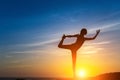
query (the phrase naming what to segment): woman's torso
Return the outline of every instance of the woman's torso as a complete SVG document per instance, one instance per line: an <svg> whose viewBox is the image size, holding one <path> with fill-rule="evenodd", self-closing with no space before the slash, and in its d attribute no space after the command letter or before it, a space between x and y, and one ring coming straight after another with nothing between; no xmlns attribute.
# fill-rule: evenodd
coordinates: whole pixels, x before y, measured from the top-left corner
<svg viewBox="0 0 120 80"><path fill-rule="evenodd" d="M78 35L75 43L71 44L73 45L73 49L77 49L76 50L80 48L84 42L85 41L84 36Z"/></svg>

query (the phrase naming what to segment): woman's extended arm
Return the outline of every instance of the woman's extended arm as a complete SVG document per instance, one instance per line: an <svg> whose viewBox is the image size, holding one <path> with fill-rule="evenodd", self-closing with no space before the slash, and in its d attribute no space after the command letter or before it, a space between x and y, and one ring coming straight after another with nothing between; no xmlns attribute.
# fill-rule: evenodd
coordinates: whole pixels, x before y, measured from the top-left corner
<svg viewBox="0 0 120 80"><path fill-rule="evenodd" d="M100 30L98 30L97 29L96 34L94 37L90 38L85 38L85 40L94 40L97 36L99 34Z"/></svg>
<svg viewBox="0 0 120 80"><path fill-rule="evenodd" d="M76 35L65 35L65 37L76 37L80 35L78 34L74 34Z"/></svg>

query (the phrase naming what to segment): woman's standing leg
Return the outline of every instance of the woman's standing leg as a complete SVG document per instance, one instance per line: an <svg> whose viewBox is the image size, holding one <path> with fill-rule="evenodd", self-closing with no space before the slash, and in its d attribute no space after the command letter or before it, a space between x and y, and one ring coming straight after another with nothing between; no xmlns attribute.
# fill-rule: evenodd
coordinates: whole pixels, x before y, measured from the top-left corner
<svg viewBox="0 0 120 80"><path fill-rule="evenodd" d="M76 51L72 50L74 51L71 50L72 54L72 58L73 68L73 74L74 80L76 77L76 58L77 54Z"/></svg>

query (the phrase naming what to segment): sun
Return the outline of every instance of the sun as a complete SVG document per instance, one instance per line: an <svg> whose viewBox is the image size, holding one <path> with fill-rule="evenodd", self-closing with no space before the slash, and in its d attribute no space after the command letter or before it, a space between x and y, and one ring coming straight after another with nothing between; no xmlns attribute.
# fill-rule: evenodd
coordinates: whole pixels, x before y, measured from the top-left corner
<svg viewBox="0 0 120 80"><path fill-rule="evenodd" d="M77 76L81 78L85 78L86 76L86 71L83 69L82 69L77 72Z"/></svg>

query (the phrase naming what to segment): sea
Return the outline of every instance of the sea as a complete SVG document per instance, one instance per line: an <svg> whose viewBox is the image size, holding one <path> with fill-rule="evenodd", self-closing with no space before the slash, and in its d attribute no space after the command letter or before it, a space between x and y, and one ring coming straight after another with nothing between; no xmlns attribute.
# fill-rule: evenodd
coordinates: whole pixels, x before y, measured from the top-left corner
<svg viewBox="0 0 120 80"><path fill-rule="evenodd" d="M74 79L68 78L0 78L0 80L72 80Z"/></svg>

